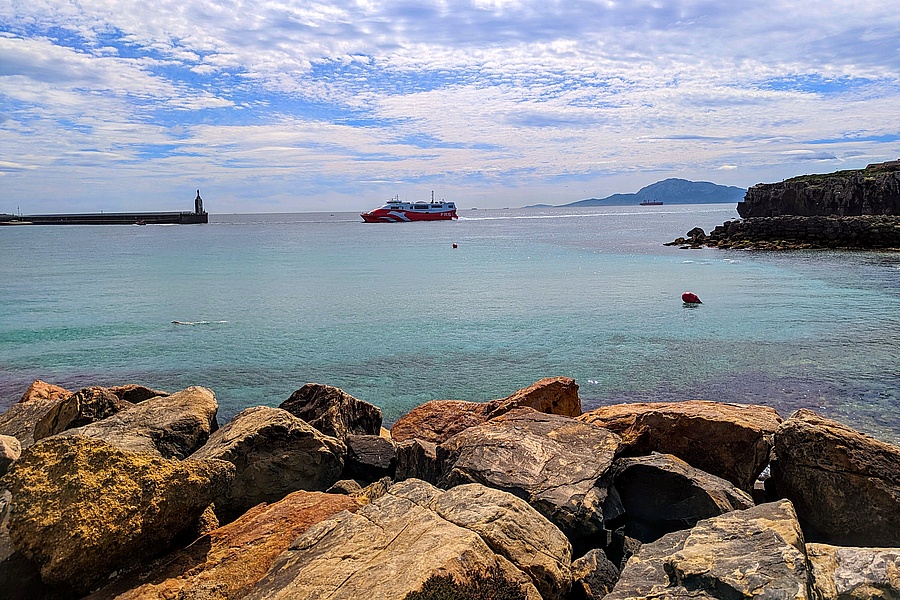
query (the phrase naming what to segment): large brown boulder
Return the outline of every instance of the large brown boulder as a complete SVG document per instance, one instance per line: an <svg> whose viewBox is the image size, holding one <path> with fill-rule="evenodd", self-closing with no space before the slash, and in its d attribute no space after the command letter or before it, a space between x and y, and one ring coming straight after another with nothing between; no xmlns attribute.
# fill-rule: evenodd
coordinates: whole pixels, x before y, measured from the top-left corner
<svg viewBox="0 0 900 600"><path fill-rule="evenodd" d="M285 401L280 404L279 408L283 409L306 422L324 434L342 440L351 434L364 435L379 435L382 423L382 411L377 407L367 402L358 399L336 387L314 383L308 383L297 390Z"/></svg>
<svg viewBox="0 0 900 600"><path fill-rule="evenodd" d="M654 453L648 456L621 458L615 461L610 472L612 482L626 512L620 519L626 521L626 533L644 542L653 541L665 533L693 527L699 520L716 516L735 510L747 509L755 505L750 495L737 488L730 482L694 468L685 462L672 455Z"/></svg>
<svg viewBox="0 0 900 600"><path fill-rule="evenodd" d="M73 393L58 386L41 381L36 379L23 394L18 403L14 404L0 416L0 435L8 435L18 439L23 450L34 443L34 430L37 423L55 406Z"/></svg>
<svg viewBox="0 0 900 600"><path fill-rule="evenodd" d="M413 438L437 444L444 442L457 433L517 408L531 408L539 412L574 417L582 414L577 382L564 376L543 379L504 398L481 403L457 400L434 400L417 407L399 419L391 428L391 436L399 443Z"/></svg>
<svg viewBox="0 0 900 600"><path fill-rule="evenodd" d="M19 401L19 403L23 403L35 401L49 401L58 402L68 397L72 392L62 387L39 380L35 380L25 391Z"/></svg>
<svg viewBox="0 0 900 600"><path fill-rule="evenodd" d="M132 403L123 400L109 389L97 386L80 389L51 408L35 425L33 436L36 441L72 428L80 427L106 418L132 406Z"/></svg>
<svg viewBox="0 0 900 600"><path fill-rule="evenodd" d="M584 414L579 419L607 429L622 436L624 446L633 454L648 454L653 451L677 456L694 467L730 481L748 493L752 491L756 479L769 463L773 435L782 420L774 409L764 406L693 400L683 402L622 404L598 408Z"/></svg>
<svg viewBox="0 0 900 600"><path fill-rule="evenodd" d="M775 436L776 461L772 464L772 479L776 493L790 499L794 504L804 529L812 540L840 545L900 547L900 448L874 439L833 420L822 417L809 410L800 409L780 426Z"/></svg>
<svg viewBox="0 0 900 600"><path fill-rule="evenodd" d="M852 600L893 599L900 598L900 548L873 548L841 547L812 543L806 546L812 577L812 586L816 600Z"/></svg>
<svg viewBox="0 0 900 600"><path fill-rule="evenodd" d="M572 563L573 586L572 600L600 600L611 592L619 577L619 571L616 567L600 549L592 549L586 554Z"/></svg>
<svg viewBox="0 0 900 600"><path fill-rule="evenodd" d="M476 483L510 492L528 502L574 540L603 532L605 517L618 516L620 507L614 502L607 506L608 484L602 479L612 464L620 445L619 436L606 430L566 417L536 412L530 409L516 409L477 427L468 428L437 447L437 458L441 471L440 486L446 488L466 483Z"/></svg>
<svg viewBox="0 0 900 600"><path fill-rule="evenodd" d="M766 504L701 521L692 529L671 533L650 544L646 544L629 560L613 590L604 600L631 600L691 598L725 599L758 598L801 600L810 598L803 536L790 501Z"/></svg>
<svg viewBox="0 0 900 600"><path fill-rule="evenodd" d="M43 581L52 584L63 584L82 594L112 571L163 552L178 534L192 526L208 506L223 493L227 483L234 474L234 467L229 462L208 460L171 461L148 454L124 451L100 440L54 436L29 447L2 480L11 492L9 532L15 548L32 561L40 565Z"/></svg>
<svg viewBox="0 0 900 600"><path fill-rule="evenodd" d="M192 459L214 459L227 460L236 466L236 474L224 499L216 507L216 513L226 520L230 520L259 503L276 501L297 490L321 491L327 489L339 479L344 465L345 447L339 440L322 434L300 419L281 409L260 406L246 409L233 418L230 422L211 435L206 444L191 456Z"/></svg>
<svg viewBox="0 0 900 600"><path fill-rule="evenodd" d="M287 548L293 540L311 526L344 511L356 512L360 504L346 496L302 491L298 491L273 504L256 506L232 523L216 529L182 550L176 551L154 562L150 568L137 571L89 596L90 600L117 600L226 599L242 598L269 570L277 557Z"/></svg>
<svg viewBox="0 0 900 600"><path fill-rule="evenodd" d="M535 585L539 585L548 600L562 598L568 590L571 577L567 560L568 543L558 530L521 500L510 495L473 484L446 493L420 480L409 480L393 485L387 494L353 514L343 513L313 526L291 544L265 578L258 583L248 597L255 600L305 598L401 600L417 589L433 574L453 577L460 582L470 581L474 575L499 569L505 578L519 583L529 599L541 600Z"/></svg>
<svg viewBox="0 0 900 600"><path fill-rule="evenodd" d="M57 435L86 437L103 440L122 449L135 452L149 452L165 458L183 459L199 449L208 439L210 434L218 428L216 417L218 406L214 393L207 388L192 386L168 396L154 397L100 421L65 431Z"/></svg>
<svg viewBox="0 0 900 600"><path fill-rule="evenodd" d="M413 478L420 479L436 485L440 474L436 454L436 444L415 438L396 444L397 460L395 477L398 481Z"/></svg>

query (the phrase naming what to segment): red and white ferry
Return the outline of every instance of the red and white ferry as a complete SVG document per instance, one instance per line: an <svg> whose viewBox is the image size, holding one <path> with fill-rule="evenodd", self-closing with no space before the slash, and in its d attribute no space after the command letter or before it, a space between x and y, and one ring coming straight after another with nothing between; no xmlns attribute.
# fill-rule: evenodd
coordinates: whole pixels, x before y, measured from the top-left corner
<svg viewBox="0 0 900 600"><path fill-rule="evenodd" d="M360 213L363 220L368 223L381 222L404 222L445 220L458 219L455 203L443 201L435 201L432 191L432 200L428 202L406 202L399 200L399 195L389 200L382 206L369 212Z"/></svg>

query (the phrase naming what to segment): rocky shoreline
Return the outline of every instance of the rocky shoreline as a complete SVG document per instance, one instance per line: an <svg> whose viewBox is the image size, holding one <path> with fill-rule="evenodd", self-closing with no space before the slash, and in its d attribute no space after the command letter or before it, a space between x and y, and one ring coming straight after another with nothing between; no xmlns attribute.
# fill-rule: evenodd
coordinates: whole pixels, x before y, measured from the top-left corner
<svg viewBox="0 0 900 600"><path fill-rule="evenodd" d="M900 217L887 215L865 215L861 216L788 216L758 217L729 221L714 228L708 235L700 228L691 229L686 235L663 245L690 248L712 247L727 249L779 250L796 249L834 249L900 251Z"/></svg>
<svg viewBox="0 0 900 600"><path fill-rule="evenodd" d="M771 250L800 249L817 249L900 250L900 160L868 165L865 169L820 175L806 175L771 184L759 184L749 188L743 201L736 205L742 220L728 221L712 230L708 235L702 229L696 228L666 245L676 245L686 248L714 247L723 248Z"/></svg>
<svg viewBox="0 0 900 600"><path fill-rule="evenodd" d="M69 391L37 380L0 419L0 591L9 599L201 599L350 598L414 600L445 598L609 599L666 598L900 598L900 447L884 443L804 409L784 418L770 407L706 401L622 404L582 413L576 381L554 376L488 403L438 399L416 408L385 430L379 408L328 385L306 384L277 407L251 406L220 427L213 390L194 386L171 394L137 385Z"/></svg>

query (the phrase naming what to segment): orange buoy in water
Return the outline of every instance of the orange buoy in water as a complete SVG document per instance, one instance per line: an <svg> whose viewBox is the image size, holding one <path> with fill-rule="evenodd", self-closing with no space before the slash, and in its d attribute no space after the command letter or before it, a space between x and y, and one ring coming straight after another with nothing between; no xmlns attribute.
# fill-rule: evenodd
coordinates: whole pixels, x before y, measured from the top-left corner
<svg viewBox="0 0 900 600"><path fill-rule="evenodd" d="M701 304L702 302L696 294L692 292L684 292L682 295L682 299L685 304Z"/></svg>

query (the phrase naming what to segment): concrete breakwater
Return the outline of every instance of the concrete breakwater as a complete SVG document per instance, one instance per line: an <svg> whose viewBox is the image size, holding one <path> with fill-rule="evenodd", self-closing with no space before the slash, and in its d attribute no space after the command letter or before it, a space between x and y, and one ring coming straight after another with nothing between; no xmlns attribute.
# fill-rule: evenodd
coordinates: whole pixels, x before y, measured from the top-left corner
<svg viewBox="0 0 900 600"><path fill-rule="evenodd" d="M123 225L172 224L195 224L208 223L208 214L203 207L203 201L198 190L194 202L194 212L138 212L116 213L80 213L58 214L23 215L0 214L0 226L29 225Z"/></svg>
<svg viewBox="0 0 900 600"><path fill-rule="evenodd" d="M436 586L453 593L439 597L484 598L467 592L487 580L506 589L504 598L570 600L588 598L852 598L897 596L900 549L900 450L804 409L785 419L768 406L699 401L614 405L582 413L576 382L553 376L489 403L439 399L417 407L385 431L378 408L329 385L305 384L277 407L252 406L221 426L216 421L217 404L213 390L194 386L171 394L136 385L70 391L37 380L0 419L0 585L7 598L337 598L422 599Z"/></svg>

